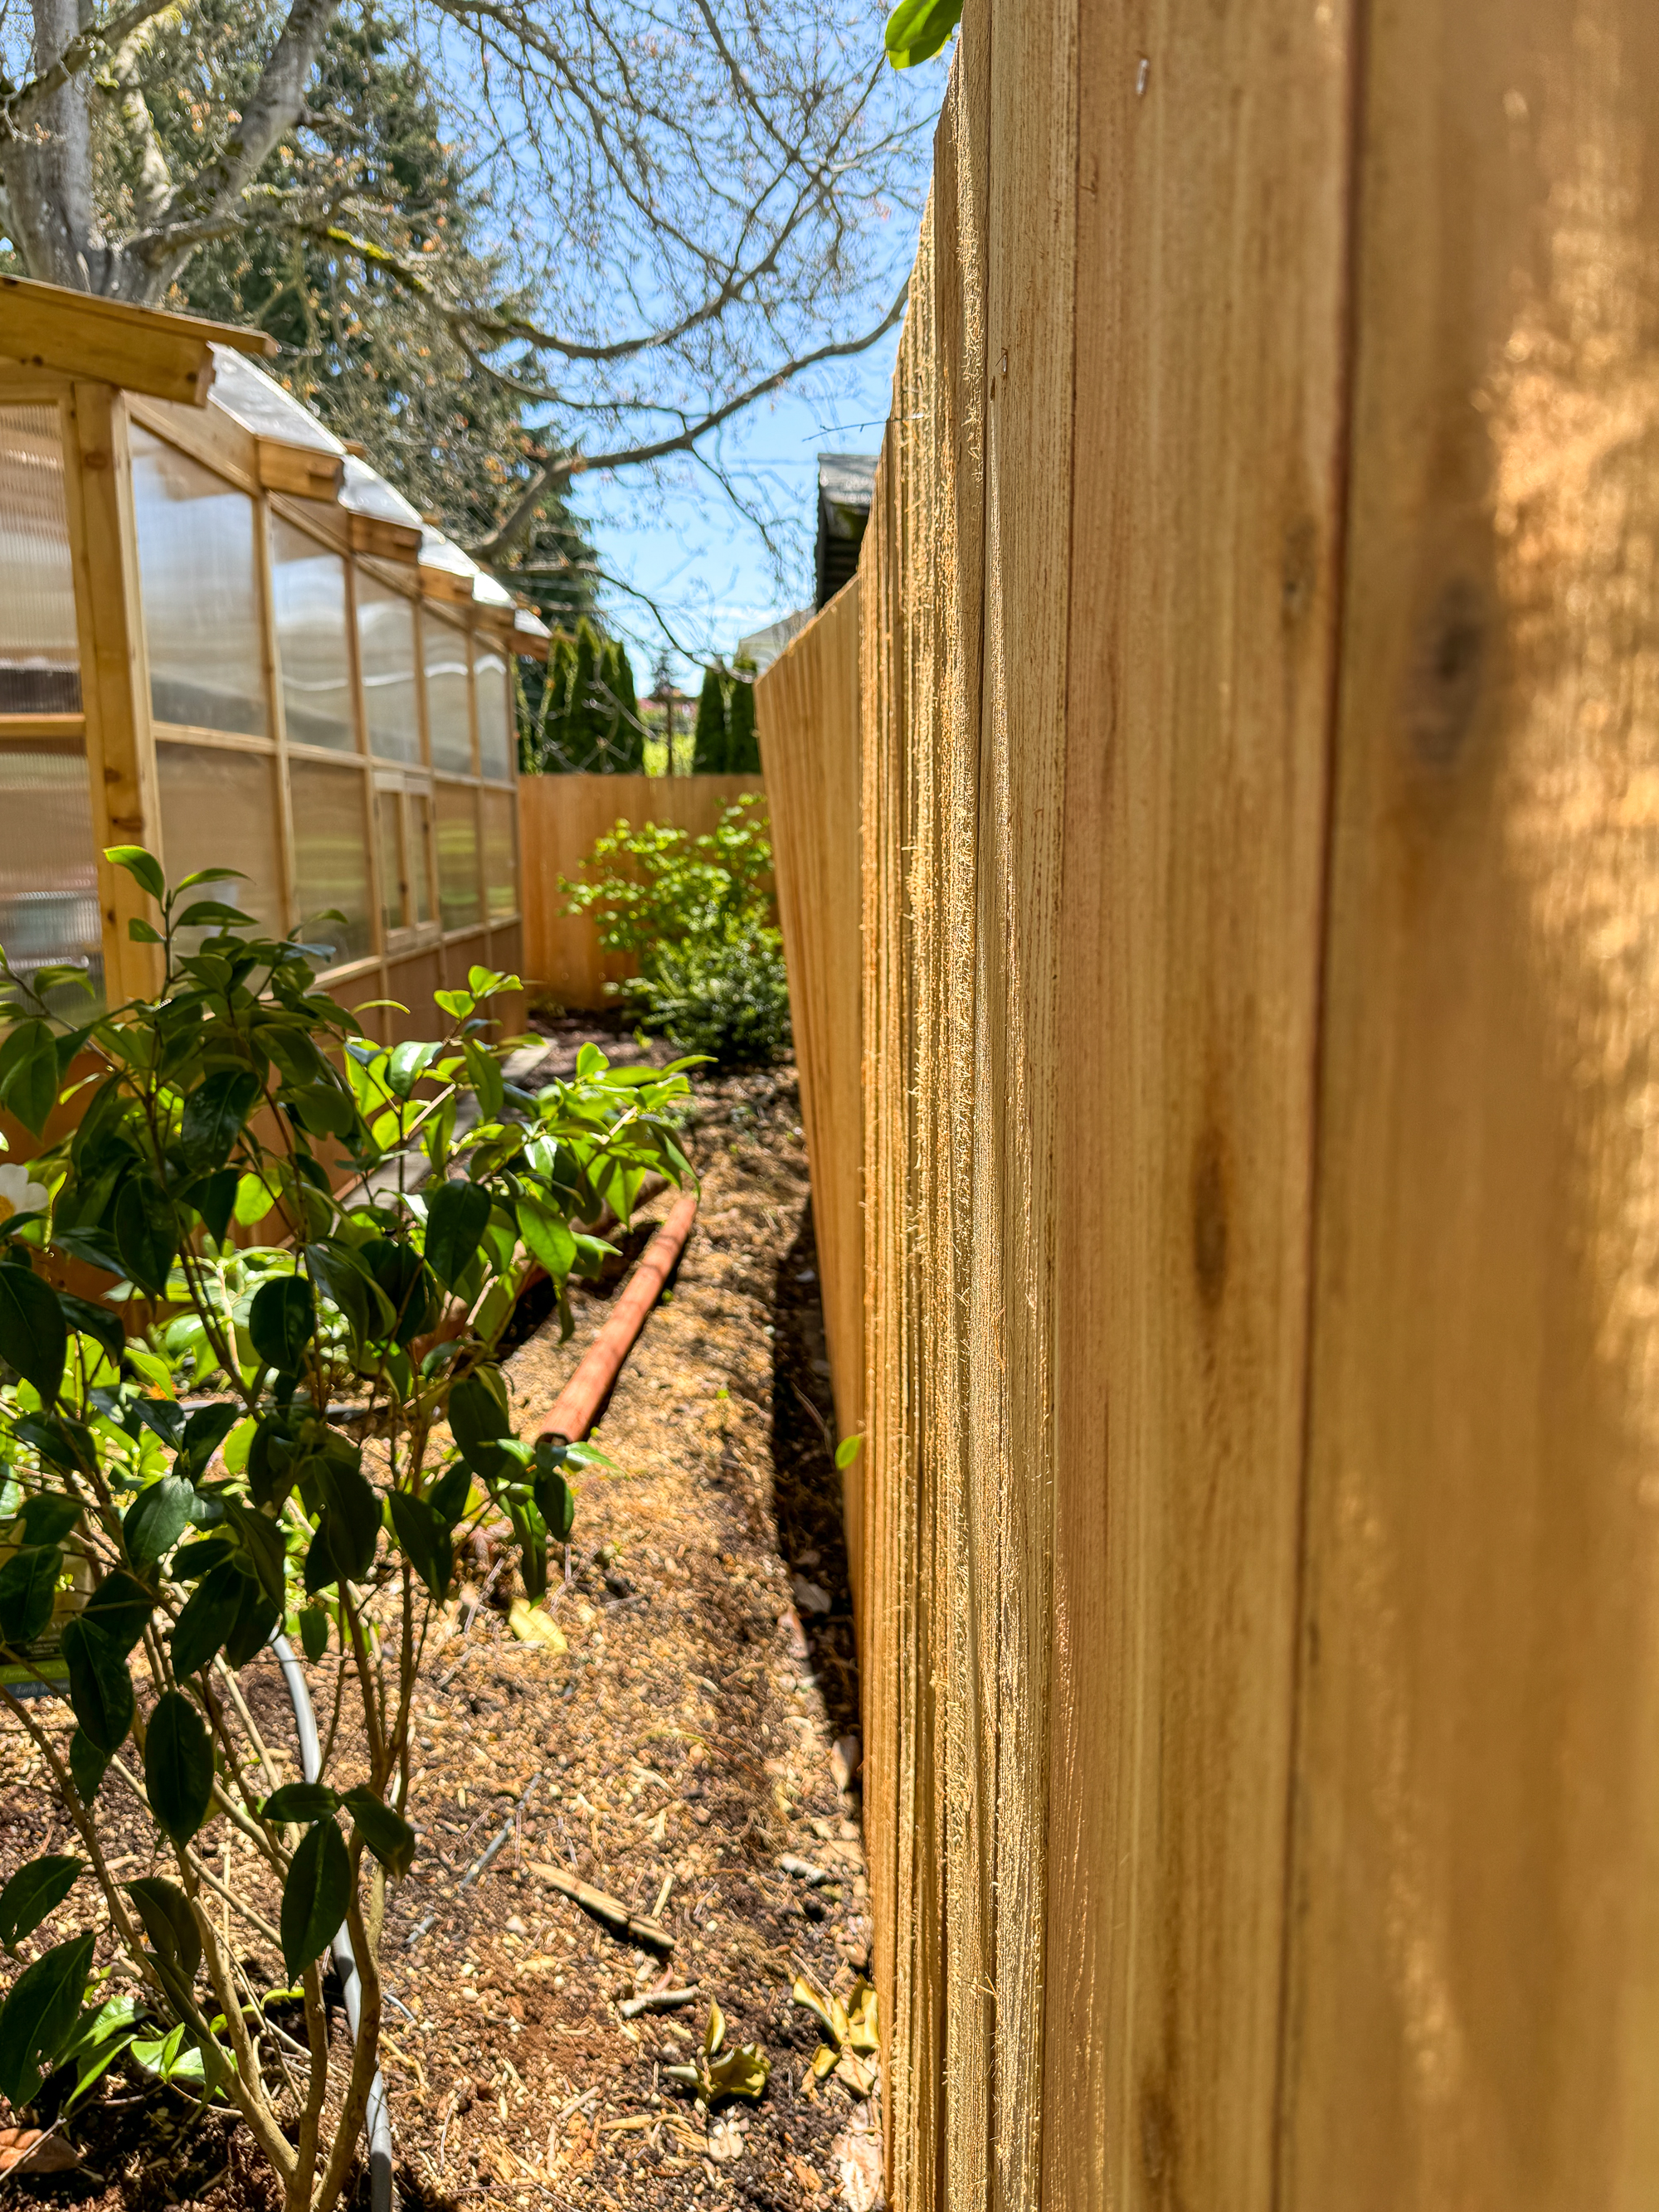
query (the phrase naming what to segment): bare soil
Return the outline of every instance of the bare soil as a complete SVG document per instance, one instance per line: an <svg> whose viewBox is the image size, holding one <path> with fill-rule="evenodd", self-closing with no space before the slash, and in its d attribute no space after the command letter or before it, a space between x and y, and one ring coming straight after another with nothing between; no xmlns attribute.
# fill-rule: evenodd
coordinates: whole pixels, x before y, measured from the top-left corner
<svg viewBox="0 0 1659 2212"><path fill-rule="evenodd" d="M383 2049L404 2204L427 2212L483 2203L597 2204L626 2212L718 2201L771 2211L879 2203L879 2101L809 2077L819 2025L789 1997L798 1972L845 1996L866 1966L871 1936L856 1783L858 1686L804 1147L793 1069L700 1078L692 1152L704 1181L699 1217L672 1285L623 1369L593 1439L614 1466L581 1476L570 1577L551 1605L566 1649L520 1642L507 1627L513 1567L487 1539L467 1564L471 1578L427 1645L411 1808L422 1835L413 1875L389 1897L380 1954L387 1999ZM275 2202L244 2133L217 2115L189 2124L187 2100L118 2075L66 2130L90 2171L10 2179L12 2194L119 2212L190 2204L229 2212ZM622 1270L574 1293L575 1335L562 1347L553 1321L530 1327L507 1366L526 1425L546 1408L603 1320ZM757 2042L772 2061L765 2095L702 2112L660 2069L693 2056L714 1999L727 2019L726 2043ZM67 1840L25 1740L0 1723L0 1874ZM671 1960L625 1946L538 1874L550 1865L605 1891L672 1932ZM261 1658L242 1677L260 1726L291 1761L291 1723L274 1663ZM590 1021L550 1024L546 1073L566 1071L586 1036L634 1059L632 1040ZM623 2018L620 2002L659 1984L697 1992L685 2008ZM154 1838L137 1805L112 1850L146 1871ZM261 1987L280 1980L280 1961L255 1938L240 1955ZM667 1206L645 1207L627 1247L637 1253ZM507 1840L465 1888L461 1880L503 1829ZM789 1856L823 1873L811 1883L780 1867ZM327 1707L327 1662L313 1692Z"/></svg>

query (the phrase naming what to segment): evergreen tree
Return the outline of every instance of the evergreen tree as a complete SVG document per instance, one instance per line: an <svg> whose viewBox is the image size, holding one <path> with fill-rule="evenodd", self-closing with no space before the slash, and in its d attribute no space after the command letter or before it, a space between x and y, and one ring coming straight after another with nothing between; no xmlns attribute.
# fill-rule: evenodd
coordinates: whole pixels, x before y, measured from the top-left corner
<svg viewBox="0 0 1659 2212"><path fill-rule="evenodd" d="M617 708L617 733L615 746L617 767L620 772L638 773L643 770L644 726L640 714L629 654L621 641L612 641L608 682Z"/></svg>
<svg viewBox="0 0 1659 2212"><path fill-rule="evenodd" d="M762 772L756 720L755 695L756 663L745 655L734 661L728 714L727 773L755 775Z"/></svg>
<svg viewBox="0 0 1659 2212"><path fill-rule="evenodd" d="M722 773L726 771L729 748L725 682L717 664L706 667L696 712L693 768L695 773Z"/></svg>

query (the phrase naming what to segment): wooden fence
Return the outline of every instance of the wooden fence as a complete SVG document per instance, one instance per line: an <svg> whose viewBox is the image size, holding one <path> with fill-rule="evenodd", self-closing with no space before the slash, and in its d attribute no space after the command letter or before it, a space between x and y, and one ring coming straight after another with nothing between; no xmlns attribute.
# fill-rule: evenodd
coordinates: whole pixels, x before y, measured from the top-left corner
<svg viewBox="0 0 1659 2212"><path fill-rule="evenodd" d="M561 878L574 881L597 839L623 817L636 827L652 822L702 835L714 830L726 807L743 793L764 790L762 778L744 775L699 775L678 777L572 774L524 776L519 781L519 823L524 923L524 975L534 989L570 1008L598 1010L610 1005L604 986L634 972L631 957L602 953L591 921L565 914Z"/></svg>
<svg viewBox="0 0 1659 2212"><path fill-rule="evenodd" d="M787 847L775 847L779 909L791 984L791 1012L812 1187L813 1216L838 1434L844 1439L862 1433L864 1367L862 1178L859 585L854 579L774 665L757 690L758 733L771 809L790 830ZM843 1499L855 1615L863 1620L863 1468L856 1462L843 1473Z"/></svg>
<svg viewBox="0 0 1659 2212"><path fill-rule="evenodd" d="M1659 15L1633 0L1340 0L1146 12L1095 0L966 1L861 573L866 1778L892 2197L897 2211L1638 2212L1659 2195L1659 1111L1654 1109L1659 919ZM817 816L774 790L781 872ZM846 717L826 689L816 726L839 745Z"/></svg>

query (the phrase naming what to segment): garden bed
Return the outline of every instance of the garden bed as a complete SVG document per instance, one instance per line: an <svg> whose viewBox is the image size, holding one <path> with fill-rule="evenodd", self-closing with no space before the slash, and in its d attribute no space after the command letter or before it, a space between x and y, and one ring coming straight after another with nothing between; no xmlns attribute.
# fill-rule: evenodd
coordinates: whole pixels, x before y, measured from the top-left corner
<svg viewBox="0 0 1659 2212"><path fill-rule="evenodd" d="M423 1832L413 1876L390 1898L380 1955L387 1994L383 2051L404 2203L431 2208L489 2202L652 2208L701 2200L770 2208L872 2203L878 2166L876 2102L807 2077L819 2026L789 1995L799 1972L845 1995L867 1962L870 1932L854 1781L857 1688L836 1477L819 1423L831 1418L794 1076L789 1070L701 1079L694 1156L704 1178L701 1212L674 1285L623 1370L595 1439L616 1468L582 1476L570 1583L552 1605L565 1649L521 1642L508 1625L512 1568L484 1541L424 1658L412 1811ZM88 2206L264 2205L266 2184L218 2118L178 2133L184 2099L115 2079L106 2105L85 2107L70 2130L96 2172L14 2179L12 2191ZM702 2116L659 2069L693 2055L713 1998L727 2018L727 2042L757 2042L773 2063L765 2095ZM675 1938L666 1982L698 1991L685 2009L623 2018L618 2004L663 1979L664 1960L618 1942L537 1869L556 1869L660 1921ZM574 1290L572 1342L545 1324L526 1336L506 1364L525 1421L544 1410L603 1318L615 1284ZM47 1802L11 1729L4 1732L0 1872L63 1838L47 1835ZM263 1729L291 1759L291 1727L275 1664L261 1658L243 1676ZM547 1073L561 1073L590 1026L552 1025ZM148 1871L150 1829L134 1804L130 1869ZM253 1936L242 1954L268 1987L281 1968ZM509 1838L465 1889L460 1879L509 1823ZM319 1709L327 1708L331 1662L312 1670ZM644 1208L631 1250L666 1208ZM786 1857L819 1870L821 1882L783 1869Z"/></svg>

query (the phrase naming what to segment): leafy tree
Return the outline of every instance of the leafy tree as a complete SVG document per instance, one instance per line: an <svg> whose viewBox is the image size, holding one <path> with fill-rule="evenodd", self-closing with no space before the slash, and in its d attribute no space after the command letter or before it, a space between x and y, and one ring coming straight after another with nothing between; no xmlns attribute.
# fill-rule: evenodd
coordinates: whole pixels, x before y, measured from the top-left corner
<svg viewBox="0 0 1659 2212"><path fill-rule="evenodd" d="M643 771L644 724L641 717L629 654L621 640L612 640L609 647L605 681L615 706L615 733L612 739L612 752L619 772L637 773Z"/></svg>
<svg viewBox="0 0 1659 2212"><path fill-rule="evenodd" d="M541 696L543 707L526 750L526 764L542 772L636 772L642 764L643 731L626 650L619 641L604 638L585 617L578 624L574 636L560 635L553 640Z"/></svg>
<svg viewBox="0 0 1659 2212"><path fill-rule="evenodd" d="M726 771L729 750L726 681L717 664L706 665L697 705L695 728L694 772L713 774Z"/></svg>
<svg viewBox="0 0 1659 2212"><path fill-rule="evenodd" d="M742 655L734 661L728 710L727 773L757 775L762 770L757 727L755 698L756 663L750 658Z"/></svg>
<svg viewBox="0 0 1659 2212"><path fill-rule="evenodd" d="M43 1679L40 1638L61 1607L69 1706L0 1697L39 1756L76 1849L30 1862L0 1893L0 1937L13 1952L61 1905L79 1929L21 1968L0 2010L0 2093L25 2112L59 2071L76 2097L124 2051L237 2109L278 2183L284 2212L332 2212L349 2173L377 2057L382 2004L371 1899L416 1857L410 1731L421 1650L453 1582L457 1541L496 1516L510 1525L529 1595L545 1593L550 1547L570 1535L579 1449L515 1438L501 1364L501 1338L532 1269L550 1277L568 1321L568 1278L596 1268L608 1249L578 1227L609 1205L626 1221L645 1172L690 1175L669 1117L687 1086L678 1070L613 1070L588 1046L572 1079L530 1094L508 1083L488 1005L518 980L474 968L465 988L435 994L445 1026L430 1042L379 1046L318 985L303 947L242 934L248 919L201 889L210 870L169 888L152 855L125 847L107 854L151 895L166 976L161 994L66 1030L38 994L67 985L75 970L43 970L25 984L0 955L0 997L10 1024L0 1068L0 1103L40 1136L67 1068L90 1060L76 1128L36 1155L25 1203L0 1220L0 1659ZM319 1775L284 1782L238 1682L243 1668L283 1632L316 1663L331 1649L355 1726L332 1729ZM263 1995L223 1934L221 1901L278 1935L286 1975L300 1989L309 2063L291 2068ZM343 1924L355 1951L362 2014L355 2049L330 2036L321 1960ZM147 1325L129 1335L114 1304L59 1289L70 1261L102 1270ZM110 1849L128 1849L136 1802L166 1872L117 1881ZM248 1846L228 1886L214 1871L228 1823ZM138 1994L111 1996L103 1982L118 1960ZM343 1400L374 1414L369 1430L336 1417Z"/></svg>
<svg viewBox="0 0 1659 2212"><path fill-rule="evenodd" d="M772 889L773 856L763 798L749 793L726 809L714 832L694 839L683 830L647 823L636 830L624 819L599 840L584 866L585 882L561 884L571 912L592 915L603 950L635 955L639 974L607 988L637 1012L646 1024L690 1050L730 1063L764 1063L787 1048L791 1034L786 968Z"/></svg>

